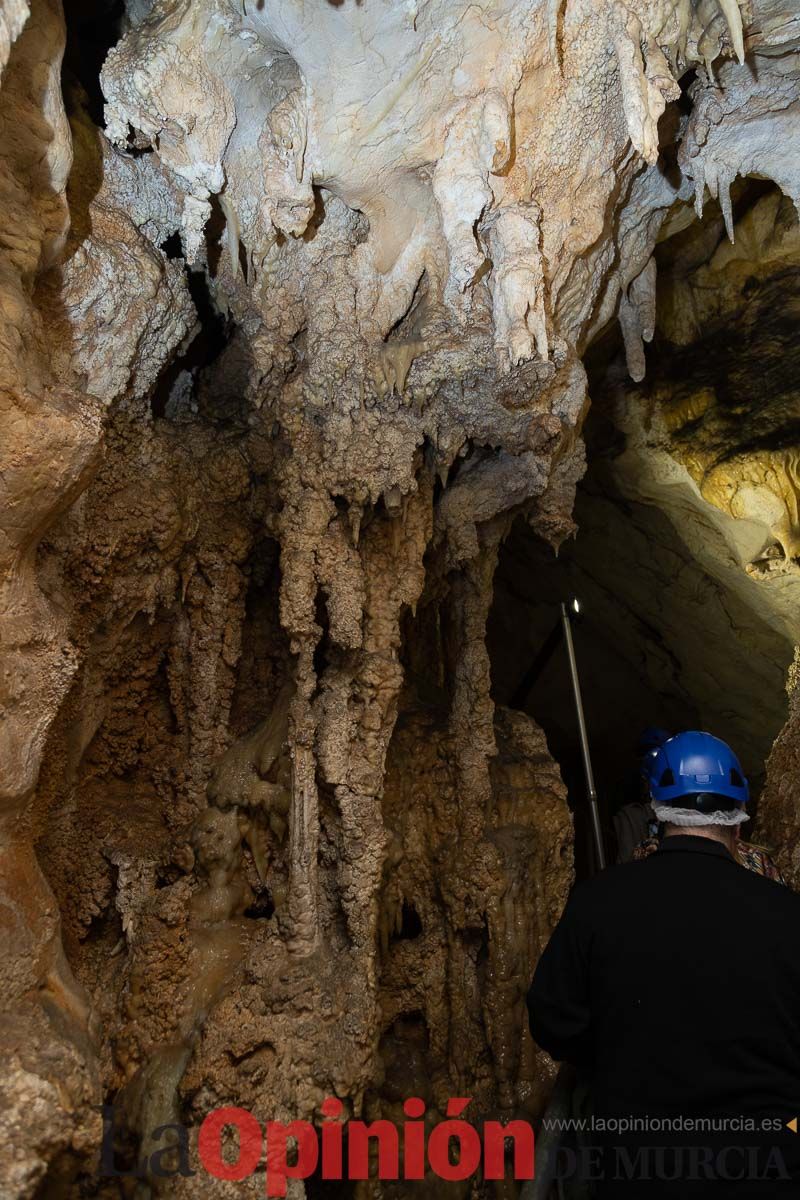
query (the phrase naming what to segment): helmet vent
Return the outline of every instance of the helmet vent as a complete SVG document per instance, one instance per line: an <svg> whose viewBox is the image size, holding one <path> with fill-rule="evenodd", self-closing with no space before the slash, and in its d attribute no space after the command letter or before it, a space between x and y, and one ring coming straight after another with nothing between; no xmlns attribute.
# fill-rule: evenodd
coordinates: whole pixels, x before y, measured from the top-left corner
<svg viewBox="0 0 800 1200"><path fill-rule="evenodd" d="M731 784L737 787L744 787L744 781L739 771L735 768L731 768L730 773L730 778Z"/></svg>
<svg viewBox="0 0 800 1200"><path fill-rule="evenodd" d="M667 768L663 773L660 780L660 786L665 787L670 786L674 786L675 782L674 773L671 768Z"/></svg>

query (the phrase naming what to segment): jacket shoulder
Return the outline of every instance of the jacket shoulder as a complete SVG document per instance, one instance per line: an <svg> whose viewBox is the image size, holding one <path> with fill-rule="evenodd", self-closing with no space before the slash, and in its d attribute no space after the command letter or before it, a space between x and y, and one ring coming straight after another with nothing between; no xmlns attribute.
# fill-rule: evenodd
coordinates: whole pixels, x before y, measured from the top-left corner
<svg viewBox="0 0 800 1200"><path fill-rule="evenodd" d="M651 888L658 889L664 885L664 875L661 868L667 865L666 856L652 854L640 859L612 866L599 874L574 885L570 898L570 905L577 913L591 915L592 910L618 898L631 905L631 896L640 890L645 894ZM723 863L727 887L741 893L744 902L762 903L771 907L773 913L784 912L788 918L800 919L800 895L781 881L768 877L737 863Z"/></svg>
<svg viewBox="0 0 800 1200"><path fill-rule="evenodd" d="M774 905L780 905L800 916L800 895L780 879L775 879L743 866L741 870L743 879L737 881L754 896L760 897Z"/></svg>
<svg viewBox="0 0 800 1200"><path fill-rule="evenodd" d="M570 906L578 913L590 914L599 905L621 893L628 893L640 883L644 884L647 878L644 873L651 859L647 858L614 865L607 868L599 874L575 884L570 894Z"/></svg>

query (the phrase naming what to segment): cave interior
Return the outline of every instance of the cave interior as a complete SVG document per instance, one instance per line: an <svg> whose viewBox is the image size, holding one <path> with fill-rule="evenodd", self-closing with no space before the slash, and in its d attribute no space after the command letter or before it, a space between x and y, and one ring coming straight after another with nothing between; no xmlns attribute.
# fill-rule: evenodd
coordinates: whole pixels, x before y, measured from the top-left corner
<svg viewBox="0 0 800 1200"><path fill-rule="evenodd" d="M406 1097L422 1098L427 1130L445 1117L449 1096L471 1096L468 1120L541 1119L558 1069L527 1032L524 990L575 880L593 871L584 771L563 643L530 676L567 600L580 599L574 635L603 828L614 859L614 815L641 792L637 744L644 727L708 729L735 746L752 785L751 836L775 855L789 883L800 884L799 510L800 171L787 134L800 118L800 27L781 0L637 2L588 16L590 5L507 0L487 22L460 0L260 0L11 0L0 14L0 200L9 216L0 238L0 397L10 433L0 448L0 626L8 647L1 683L0 893L2 978L0 1193L12 1200L224 1200L221 1181L158 1171L161 1128L179 1125L192 1140L213 1109L233 1104L275 1119L319 1119L324 1098L340 1097L346 1115L403 1124ZM429 1176L413 1192L423 1200L519 1200L519 1186ZM335 1182L290 1180L290 1197L406 1200L405 1183ZM98 1174L103 1104L115 1106L117 1168L141 1174L117 1181ZM264 1195L263 1165L240 1194Z"/></svg>

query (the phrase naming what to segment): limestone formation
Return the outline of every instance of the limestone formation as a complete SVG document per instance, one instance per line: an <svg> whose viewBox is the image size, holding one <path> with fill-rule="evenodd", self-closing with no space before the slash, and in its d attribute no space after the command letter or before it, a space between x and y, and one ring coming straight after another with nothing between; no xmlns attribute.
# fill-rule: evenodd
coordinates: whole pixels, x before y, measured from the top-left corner
<svg viewBox="0 0 800 1200"><path fill-rule="evenodd" d="M433 1121L452 1095L472 1096L471 1119L541 1114L555 1070L525 1031L523 989L572 881L572 818L565 787L537 722L495 702L487 631L498 559L515 518L553 549L575 533L574 490L586 466L582 432L590 405L584 359L618 321L632 384L613 365L592 378L627 442L615 485L673 517L692 500L686 553L768 623L780 645L763 678L779 676L794 640L799 533L796 382L776 365L758 399L749 396L758 350L726 366L731 333L755 347L761 321L796 291L800 10L788 0L508 0L124 0L7 0L0 13L0 414L0 644L0 1049L3 1058L0 1193L11 1198L118 1196L100 1170L101 1104L115 1102L121 1120L116 1162L125 1167L159 1149L155 1128L178 1121L191 1137L214 1106L242 1104L266 1119L317 1118L325 1096L340 1096L348 1113L400 1119L405 1096L423 1096ZM149 1170L130 1195L231 1196L230 1186L207 1177L161 1179ZM794 792L772 774L765 796L765 824L797 849ZM797 779L795 721L776 745L770 770ZM768 327L773 365L786 345L789 315ZM718 529L729 554L709 555L699 526ZM685 358L685 377L675 380L665 343ZM263 1173L235 1193L263 1194Z"/></svg>

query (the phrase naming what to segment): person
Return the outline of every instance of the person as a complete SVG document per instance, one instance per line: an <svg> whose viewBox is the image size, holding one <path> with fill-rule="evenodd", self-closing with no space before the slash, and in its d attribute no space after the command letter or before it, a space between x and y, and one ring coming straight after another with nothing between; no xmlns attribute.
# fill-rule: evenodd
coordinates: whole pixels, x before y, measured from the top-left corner
<svg viewBox="0 0 800 1200"><path fill-rule="evenodd" d="M741 866L785 886L786 881L781 870L766 848L744 840L739 836L737 828L735 837L734 856ZM657 851L660 847L663 834L660 825L655 833L649 833L634 849L630 858L635 861L646 858Z"/></svg>
<svg viewBox="0 0 800 1200"><path fill-rule="evenodd" d="M636 747L637 756L635 769L629 769L625 777L618 786L617 791L622 803L613 818L614 833L617 851L617 862L630 861L641 844L657 834L658 824L652 810L646 776L646 766L650 755L672 737L672 733L660 727L648 726L639 735Z"/></svg>
<svg viewBox="0 0 800 1200"><path fill-rule="evenodd" d="M601 1200L717 1197L747 1200L800 1195L800 1136L791 1127L800 1107L800 896L755 872L740 869L735 857L737 830L747 818L748 786L738 760L726 743L707 733L691 731L670 738L649 757L648 777L655 816L664 824L664 837L656 852L641 860L615 866L576 887L536 969L527 998L532 1038L556 1059L574 1064L590 1082L600 1170L597 1195Z"/></svg>
<svg viewBox="0 0 800 1200"><path fill-rule="evenodd" d="M644 795L639 801L626 804L614 816L614 825L617 842L617 862L623 862L645 858L658 850L664 831L654 812L650 798L649 768L653 754L671 738L672 734L661 728L650 726L643 731L638 740L637 749L640 763L638 775ZM777 864L766 849L737 837L734 854L741 866L784 884L785 880Z"/></svg>

